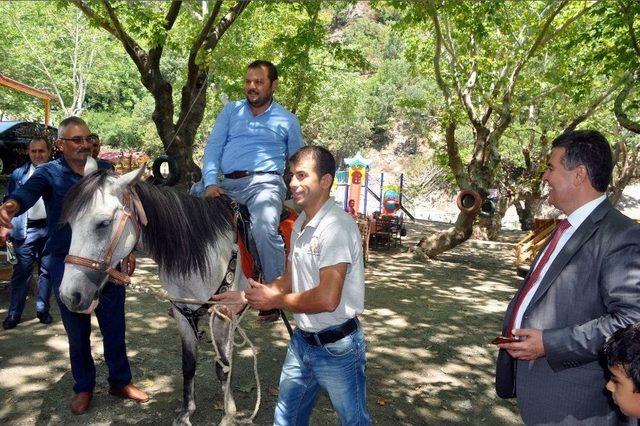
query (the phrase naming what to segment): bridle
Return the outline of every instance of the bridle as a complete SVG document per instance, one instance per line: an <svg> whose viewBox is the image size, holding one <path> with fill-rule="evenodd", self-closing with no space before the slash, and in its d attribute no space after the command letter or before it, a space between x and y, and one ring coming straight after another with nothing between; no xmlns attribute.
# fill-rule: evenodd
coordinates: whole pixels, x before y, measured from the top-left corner
<svg viewBox="0 0 640 426"><path fill-rule="evenodd" d="M122 237L127 221L130 221L134 228L136 236L136 244L139 239L141 234L141 226L146 225L147 221L146 215L139 198L133 187L128 187L123 194L122 213L118 222L112 239L101 259L92 259L74 255L68 255L64 258L66 263L84 267L106 274L106 276L98 287L95 298L97 299L107 282L110 281L120 285L126 285L130 284L130 276L126 273L118 270L111 266L112 256ZM130 253L121 260L128 260Z"/></svg>

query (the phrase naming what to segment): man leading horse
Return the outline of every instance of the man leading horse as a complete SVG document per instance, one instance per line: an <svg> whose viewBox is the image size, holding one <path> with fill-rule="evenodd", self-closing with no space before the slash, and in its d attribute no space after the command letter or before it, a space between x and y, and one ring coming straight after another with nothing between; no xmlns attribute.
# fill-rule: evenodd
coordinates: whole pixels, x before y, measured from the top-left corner
<svg viewBox="0 0 640 426"><path fill-rule="evenodd" d="M71 187L83 177L87 157L91 155L94 137L85 122L77 117L68 117L59 124L57 144L63 156L37 168L29 180L20 188L9 195L9 199L0 206L0 226L11 228L11 219L32 207L41 196L44 201L48 222L49 238L44 249L44 260L59 307L62 320L68 336L71 367L74 380L74 396L71 402L71 411L75 414L82 414L88 411L93 395L96 372L90 345L91 321L90 312L82 313L71 312L62 301L66 298L75 298L75 294L61 294L60 287L64 270L64 258L68 254L71 237L71 231L68 225L60 225L59 220L64 198ZM124 311L125 287L109 283L104 288L100 302L95 311L103 337L104 354L109 373L108 378L110 394L139 402L149 401L149 396L131 383L132 376L126 352ZM110 163L99 163L100 168L111 168Z"/></svg>

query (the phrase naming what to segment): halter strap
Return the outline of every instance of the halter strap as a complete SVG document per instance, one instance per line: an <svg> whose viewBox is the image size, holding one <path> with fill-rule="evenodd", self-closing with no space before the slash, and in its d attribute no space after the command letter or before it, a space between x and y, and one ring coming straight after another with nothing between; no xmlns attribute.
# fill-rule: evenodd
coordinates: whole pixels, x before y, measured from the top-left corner
<svg viewBox="0 0 640 426"><path fill-rule="evenodd" d="M141 223L146 225L147 218L138 196L133 187L126 189L123 195L123 205L122 214L116 228L114 235L101 260L96 260L74 255L67 255L65 258L65 263L73 264L79 266L85 267L100 272L105 273L110 277L110 281L120 285L126 285L130 284L130 276L110 266L113 254L119 243L125 228L127 220L132 222L136 235L136 241L140 238L141 232ZM128 254L123 260L127 259L132 254Z"/></svg>

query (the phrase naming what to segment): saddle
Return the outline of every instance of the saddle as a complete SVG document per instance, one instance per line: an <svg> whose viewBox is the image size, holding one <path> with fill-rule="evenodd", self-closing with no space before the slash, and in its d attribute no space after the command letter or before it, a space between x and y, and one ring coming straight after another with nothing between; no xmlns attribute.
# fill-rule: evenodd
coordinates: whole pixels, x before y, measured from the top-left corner
<svg viewBox="0 0 640 426"><path fill-rule="evenodd" d="M256 246L251 230L250 213L245 205L238 204L239 219L236 223L239 249L242 255L242 266L245 277L260 280L262 270L260 261ZM290 239L293 229L294 223L298 216L296 211L286 206L283 206L279 224L279 232L285 244L285 258L288 258L290 250Z"/></svg>

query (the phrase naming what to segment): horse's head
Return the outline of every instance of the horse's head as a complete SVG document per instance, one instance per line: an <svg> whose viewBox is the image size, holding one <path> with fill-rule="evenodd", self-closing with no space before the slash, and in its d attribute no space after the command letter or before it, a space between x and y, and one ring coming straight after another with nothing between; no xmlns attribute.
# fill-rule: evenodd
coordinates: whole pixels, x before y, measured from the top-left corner
<svg viewBox="0 0 640 426"><path fill-rule="evenodd" d="M70 247L60 288L60 298L70 311L90 313L96 308L101 290L115 270L118 263L134 249L137 241L139 224L134 211L132 187L142 176L145 166L119 177L110 172L98 171L94 160L89 159L85 171L85 177L69 191L66 197L61 219L70 225L72 232Z"/></svg>

